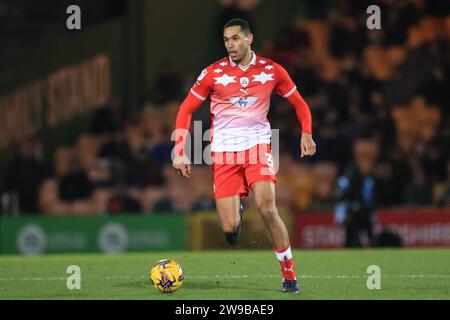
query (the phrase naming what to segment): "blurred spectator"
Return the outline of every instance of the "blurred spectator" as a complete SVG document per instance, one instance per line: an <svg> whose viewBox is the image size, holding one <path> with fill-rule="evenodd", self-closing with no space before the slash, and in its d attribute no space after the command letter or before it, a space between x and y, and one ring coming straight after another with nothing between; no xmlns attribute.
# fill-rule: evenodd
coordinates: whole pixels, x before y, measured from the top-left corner
<svg viewBox="0 0 450 320"><path fill-rule="evenodd" d="M153 101L157 104L163 104L173 99L180 99L183 95L183 81L182 77L175 68L172 62L168 61L164 61L160 63L157 71L154 86Z"/></svg>
<svg viewBox="0 0 450 320"><path fill-rule="evenodd" d="M177 111L180 103L175 101L171 101L164 106L165 114L153 108L145 108L142 113L141 118L141 125L142 131L145 141L144 140L145 147L143 151L146 152L145 158L148 163L148 167L150 178L150 184L154 186L160 186L165 182L161 173L163 167L168 164L171 164L171 153L173 146L171 139L171 130L167 122L171 120L169 116L172 105L176 105Z"/></svg>
<svg viewBox="0 0 450 320"><path fill-rule="evenodd" d="M406 42L407 36L407 29L408 25L406 20L401 17L401 13L399 8L393 8L387 11L387 20L385 24L386 31L384 33L384 46L389 46L400 45Z"/></svg>
<svg viewBox="0 0 450 320"><path fill-rule="evenodd" d="M93 190L93 186L91 182L88 177L86 172L82 170L79 158L73 155L69 161L69 169L68 173L60 178L59 183L59 198L64 201L70 202L78 200L82 200L89 199L92 194Z"/></svg>
<svg viewBox="0 0 450 320"><path fill-rule="evenodd" d="M278 63L282 64L284 68L288 70L292 70L296 61L303 50L310 48L310 40L308 32L302 28L298 28L292 25L288 25L280 30L276 35L273 41L273 46L271 51L269 55L273 59Z"/></svg>
<svg viewBox="0 0 450 320"><path fill-rule="evenodd" d="M347 164L351 156L350 146L348 139L342 134L338 128L337 119L337 112L331 108L324 116L323 122L321 124L314 134L317 146L317 152L315 156L315 160L319 161L323 160L328 161L332 161L338 164L341 169Z"/></svg>
<svg viewBox="0 0 450 320"><path fill-rule="evenodd" d="M386 169L386 179L384 185L388 188L384 190L391 190L392 192L388 193L389 203L391 205L400 205L403 203L404 197L402 193L405 189L407 185L411 183L411 180L413 175L413 171L407 154L396 148L386 150L391 154L383 158L388 158L385 163Z"/></svg>
<svg viewBox="0 0 450 320"><path fill-rule="evenodd" d="M360 139L354 143L354 163L346 170L345 174L338 178L336 194L337 203L335 208L336 222L343 225L345 229L345 247L355 247L370 246L373 239L374 218L373 213L376 208L380 205L378 180L374 173L375 165L378 155L378 146L373 140L367 139Z"/></svg>
<svg viewBox="0 0 450 320"><path fill-rule="evenodd" d="M431 204L432 200L432 191L430 187L430 183L425 176L423 170L421 166L416 159L411 159L411 166L413 170L413 176L410 183L405 187L404 192L404 196L403 203L408 206L415 207L427 205Z"/></svg>
<svg viewBox="0 0 450 320"><path fill-rule="evenodd" d="M443 189L442 193L439 197L438 201L438 205L439 207L443 207L450 208L450 160L448 160L447 165L447 178L445 184L443 185Z"/></svg>
<svg viewBox="0 0 450 320"><path fill-rule="evenodd" d="M99 188L106 188L115 185L117 178L114 174L112 169L112 165L110 161L106 159L95 159L93 166L89 169L88 173L88 177L92 184L94 189Z"/></svg>
<svg viewBox="0 0 450 320"><path fill-rule="evenodd" d="M116 132L121 129L123 119L123 115L121 112L121 104L120 100L116 98L112 98L106 105L94 112L91 126L90 131L91 133L99 135L104 134L108 134Z"/></svg>
<svg viewBox="0 0 450 320"><path fill-rule="evenodd" d="M441 107L442 111L448 113L448 109L450 108L450 91L448 90L450 87L450 81L449 77L445 75L445 70L441 67L434 67L431 72L431 76L429 80L425 82L422 91L427 100L431 105L435 105Z"/></svg>
<svg viewBox="0 0 450 320"><path fill-rule="evenodd" d="M41 156L38 143L34 138L26 138L21 141L19 153L12 159L7 168L6 179L6 189L9 194L10 204L11 209L17 206L17 210L22 213L35 213L39 212L38 203L38 191L47 174L47 171ZM18 204L12 204L15 200Z"/></svg>
<svg viewBox="0 0 450 320"><path fill-rule="evenodd" d="M344 12L341 10L331 15L330 20L331 20L330 27L329 50L332 55L337 58L343 58L350 54L355 54L360 55L364 46L365 36L363 29L359 27L357 20L351 17L348 12ZM344 44L352 44L350 45L342 45Z"/></svg>
<svg viewBox="0 0 450 320"><path fill-rule="evenodd" d="M127 189L123 186L118 186L115 190L111 197L109 199L106 205L106 212L111 214L124 213L138 213L142 211L142 207L138 200L133 197L129 194L128 195Z"/></svg>
<svg viewBox="0 0 450 320"><path fill-rule="evenodd" d="M187 212L191 209L193 205L195 200L193 196L195 191L194 188L190 187L187 179L180 180L174 169L173 169L171 165L166 165L163 169L164 178L167 183L164 187L164 195L154 205L153 210L157 212ZM195 174L196 180L201 179L201 176Z"/></svg>
<svg viewBox="0 0 450 320"><path fill-rule="evenodd" d="M328 210L333 208L334 204L333 193L336 181L337 169L336 165L332 162L323 162L315 165L313 169L316 178L315 187L313 192L311 201L310 205L311 209L316 210Z"/></svg>
<svg viewBox="0 0 450 320"><path fill-rule="evenodd" d="M144 189L150 186L161 186L164 181L162 176L160 172L160 168L157 163L157 162L150 158L148 158L145 149L143 149L140 154L135 154L131 160L127 163L125 175L125 181L127 186L131 187L135 187L139 189Z"/></svg>
<svg viewBox="0 0 450 320"><path fill-rule="evenodd" d="M378 91L374 90L370 96L370 100L367 104L366 114L370 117L371 121L372 130L377 140L384 146L388 147L393 144L392 137L395 137L396 131L395 124L390 114L391 110L387 104L382 94Z"/></svg>
<svg viewBox="0 0 450 320"><path fill-rule="evenodd" d="M114 132L110 141L105 143L101 148L98 154L99 158L107 159L111 159L111 160L120 162L125 163L131 158L131 149L129 144L126 139L124 130L119 130Z"/></svg>

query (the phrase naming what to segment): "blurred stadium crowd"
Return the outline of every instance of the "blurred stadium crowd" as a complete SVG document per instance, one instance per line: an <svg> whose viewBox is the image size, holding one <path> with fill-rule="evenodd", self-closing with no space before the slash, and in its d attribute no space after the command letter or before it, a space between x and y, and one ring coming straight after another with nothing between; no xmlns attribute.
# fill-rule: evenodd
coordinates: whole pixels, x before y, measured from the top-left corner
<svg viewBox="0 0 450 320"><path fill-rule="evenodd" d="M434 7L424 0L373 1L382 8L382 30L366 29L366 1L342 1L325 15L318 11L314 20L298 20L287 25L272 39L266 40L258 54L275 60L289 71L313 114L313 133L318 153L310 159L299 159L300 128L292 107L279 97L273 96L269 117L272 127L280 129L280 163L278 175L277 200L278 207L296 212L304 210L329 210L333 208L337 178L353 163L368 164L374 168L373 173L380 185L379 205L386 207L450 207L450 5ZM30 139L22 142L20 151L8 168L7 185L17 210L21 212L41 212L55 215L177 211L184 212L214 208L211 169L208 165L194 165L191 179L181 179L171 167L171 135L179 105L203 66L198 66L198 70L181 72L166 61L160 65L151 101L140 110L139 116L130 118L123 115L121 101L113 99L93 115L91 129L82 135L75 146L64 146L58 149L50 168L39 158L39 141ZM194 116L194 120L203 120L203 130L209 127L209 105L205 104ZM252 208L253 202L247 199L245 205Z"/></svg>

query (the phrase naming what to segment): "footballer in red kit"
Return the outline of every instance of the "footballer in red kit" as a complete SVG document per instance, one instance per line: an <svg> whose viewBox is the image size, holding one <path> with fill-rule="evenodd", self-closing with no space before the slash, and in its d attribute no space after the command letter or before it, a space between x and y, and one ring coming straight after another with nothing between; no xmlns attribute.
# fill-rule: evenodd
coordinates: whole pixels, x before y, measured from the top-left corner
<svg viewBox="0 0 450 320"><path fill-rule="evenodd" d="M281 267L283 292L299 292L300 288L295 273L294 262L291 251L288 232L277 211L275 197L276 174L273 165L271 146L271 127L267 117L270 105L270 97L273 91L287 100L293 107L302 128L300 147L300 157L309 156L315 153L316 147L312 137L311 114L307 104L297 90L296 86L285 69L274 61L256 55L252 50L253 35L247 22L241 19L233 19L225 25L223 31L224 42L228 56L203 69L180 107L176 121L176 131L175 154L172 165L180 175L189 178L191 173L191 165L184 152L185 135L190 126L192 115L210 96L211 136L211 148L214 195L218 214L222 229L229 244L235 245L239 239L243 209L240 199L248 195L249 189L253 191L257 207L270 235L275 253Z"/></svg>

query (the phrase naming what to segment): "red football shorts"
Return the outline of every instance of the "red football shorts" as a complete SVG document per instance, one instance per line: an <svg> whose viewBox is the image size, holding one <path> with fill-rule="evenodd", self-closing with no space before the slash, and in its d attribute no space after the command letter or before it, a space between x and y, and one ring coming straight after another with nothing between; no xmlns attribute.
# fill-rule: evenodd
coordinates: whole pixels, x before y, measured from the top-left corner
<svg viewBox="0 0 450 320"><path fill-rule="evenodd" d="M274 168L271 147L267 144L259 144L247 150L235 152L212 152L213 179L214 187L214 198L216 199L238 195L241 197L246 197L253 186L255 182L264 181L269 181L277 184Z"/></svg>

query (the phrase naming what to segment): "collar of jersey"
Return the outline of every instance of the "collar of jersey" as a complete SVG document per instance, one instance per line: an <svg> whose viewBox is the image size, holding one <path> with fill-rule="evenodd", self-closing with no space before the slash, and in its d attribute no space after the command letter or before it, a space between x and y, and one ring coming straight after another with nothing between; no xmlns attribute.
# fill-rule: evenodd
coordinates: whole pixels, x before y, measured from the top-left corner
<svg viewBox="0 0 450 320"><path fill-rule="evenodd" d="M256 54L252 51L251 50L252 54L252 59L250 63L246 66L245 67L238 65L232 61L230 57L229 58L230 65L233 67L237 66L244 71L248 69L251 65L255 65L256 63Z"/></svg>

